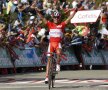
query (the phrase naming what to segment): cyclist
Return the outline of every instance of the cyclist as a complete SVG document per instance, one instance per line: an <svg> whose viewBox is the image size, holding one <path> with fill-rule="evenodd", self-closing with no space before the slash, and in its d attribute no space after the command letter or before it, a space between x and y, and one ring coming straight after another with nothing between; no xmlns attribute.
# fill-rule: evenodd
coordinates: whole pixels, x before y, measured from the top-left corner
<svg viewBox="0 0 108 90"><path fill-rule="evenodd" d="M61 16L59 12L53 12L52 16L53 22L47 21L45 17L44 19L44 17L40 12L38 8L36 8L36 10L38 14L42 19L43 21L47 26L49 30L49 38L50 36L49 41L48 52L56 52L57 54L57 60L56 71L60 71L60 62L61 48L61 41L63 36L64 30L64 29L66 26L66 24L68 24L70 20L74 15L77 10L76 8L74 11L74 13L69 16L64 22L60 22L60 18ZM46 76L45 83L48 83L48 76L49 62L51 58L49 54L48 57L49 55L48 60L48 61L46 69Z"/></svg>

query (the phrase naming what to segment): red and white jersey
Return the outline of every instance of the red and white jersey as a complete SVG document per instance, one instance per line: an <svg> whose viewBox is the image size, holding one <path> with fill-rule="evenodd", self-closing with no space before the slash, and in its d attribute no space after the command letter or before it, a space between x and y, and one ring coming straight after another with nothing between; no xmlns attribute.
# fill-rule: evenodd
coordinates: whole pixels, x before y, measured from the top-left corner
<svg viewBox="0 0 108 90"><path fill-rule="evenodd" d="M62 24L56 25L55 23L48 21L47 24L49 31L50 42L60 42L63 36L64 30L66 23L64 22L60 23Z"/></svg>

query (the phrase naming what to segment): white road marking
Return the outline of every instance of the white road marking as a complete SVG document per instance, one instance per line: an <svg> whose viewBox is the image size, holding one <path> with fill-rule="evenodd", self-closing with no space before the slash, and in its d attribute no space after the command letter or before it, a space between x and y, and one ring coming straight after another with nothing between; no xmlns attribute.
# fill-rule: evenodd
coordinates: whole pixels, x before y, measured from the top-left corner
<svg viewBox="0 0 108 90"><path fill-rule="evenodd" d="M31 83L37 84L44 83L44 80L40 80L42 81L33 82Z"/></svg>
<svg viewBox="0 0 108 90"><path fill-rule="evenodd" d="M99 87L107 87L108 89L108 85L99 85Z"/></svg>
<svg viewBox="0 0 108 90"><path fill-rule="evenodd" d="M6 89L13 88L33 88L34 87L39 88L43 88L47 87L45 88L49 87L47 85L45 86L41 85L43 86L10 86L0 87L2 89L3 88L4 89L8 88Z"/></svg>
<svg viewBox="0 0 108 90"><path fill-rule="evenodd" d="M8 83L9 84L25 84L33 82L31 81L17 81Z"/></svg>
<svg viewBox="0 0 108 90"><path fill-rule="evenodd" d="M86 83L108 83L108 80L71 80L67 79L63 79L61 80L55 80L55 83L62 83L60 84L67 83L83 83L81 84ZM44 82L44 80L39 80L41 81L35 80L30 80L26 81L28 80L24 81L15 80L13 81L8 81L4 83L5 82L0 82L0 84L20 84L18 85L22 84L20 85L25 84L43 84Z"/></svg>
<svg viewBox="0 0 108 90"><path fill-rule="evenodd" d="M79 81L80 80L75 80L71 81L67 79L68 80L57 80L54 82L59 83L75 83Z"/></svg>

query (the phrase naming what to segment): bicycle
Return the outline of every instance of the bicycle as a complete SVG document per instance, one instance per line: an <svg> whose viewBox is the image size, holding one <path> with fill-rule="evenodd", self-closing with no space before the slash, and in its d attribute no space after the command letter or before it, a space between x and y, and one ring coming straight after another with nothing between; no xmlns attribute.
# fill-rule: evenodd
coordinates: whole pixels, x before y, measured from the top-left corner
<svg viewBox="0 0 108 90"><path fill-rule="evenodd" d="M57 70L56 72L56 68L57 54L54 52L50 53L46 53L46 54L50 54L51 58L49 62L49 66L48 75L48 86L49 90L52 88L50 87L54 88L55 78L56 74L58 74ZM64 54L62 54L60 58L65 59L63 60L67 60L67 58L64 58L67 56Z"/></svg>

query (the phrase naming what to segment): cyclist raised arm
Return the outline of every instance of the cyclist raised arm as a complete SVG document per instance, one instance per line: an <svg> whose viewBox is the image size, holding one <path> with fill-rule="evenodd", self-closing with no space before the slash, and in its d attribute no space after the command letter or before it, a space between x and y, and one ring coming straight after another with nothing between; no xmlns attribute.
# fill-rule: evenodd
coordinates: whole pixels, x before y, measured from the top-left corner
<svg viewBox="0 0 108 90"><path fill-rule="evenodd" d="M47 25L47 20L40 12L41 10L40 9L36 7L35 9L37 13L42 19L45 25L46 23ZM77 10L76 8L71 15L64 21L66 25L67 24L69 23L69 22L73 17ZM53 16L53 18L54 18L54 17Z"/></svg>
<svg viewBox="0 0 108 90"><path fill-rule="evenodd" d="M77 9L75 9L71 15L65 20L65 23L68 24L73 17L74 15L77 11Z"/></svg>

